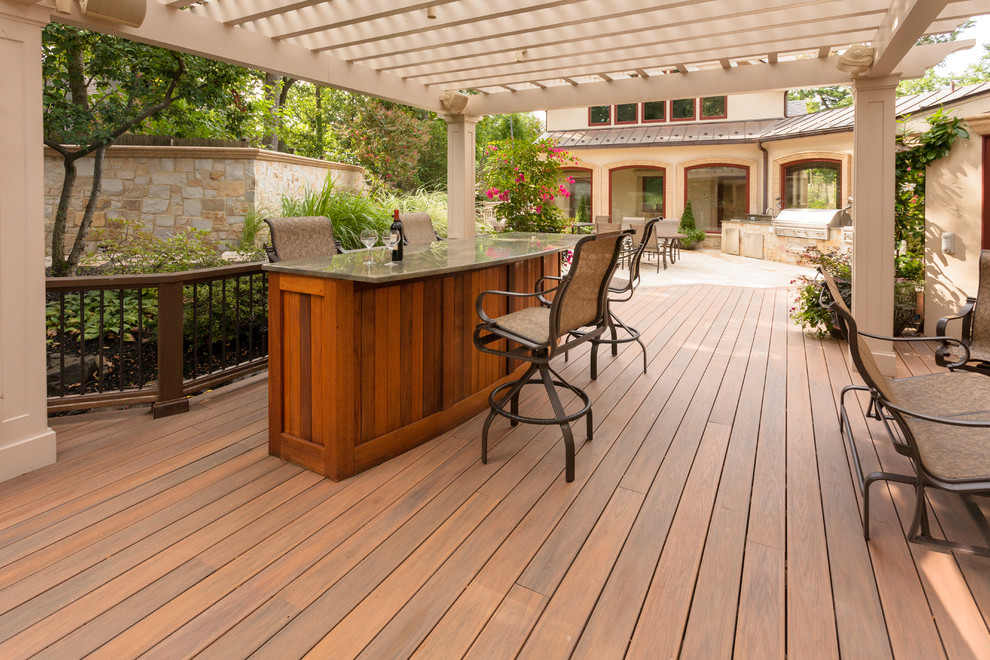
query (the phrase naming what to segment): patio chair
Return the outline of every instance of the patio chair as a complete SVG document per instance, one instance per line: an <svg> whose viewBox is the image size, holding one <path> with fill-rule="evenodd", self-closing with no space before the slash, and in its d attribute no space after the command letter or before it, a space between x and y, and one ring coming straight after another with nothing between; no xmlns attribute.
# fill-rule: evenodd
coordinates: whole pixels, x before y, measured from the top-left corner
<svg viewBox="0 0 990 660"><path fill-rule="evenodd" d="M937 336L947 336L947 325L951 320L962 320L962 341L967 345L969 352L969 359L963 364L956 366L949 366L957 361L949 345L944 343L936 349L936 362L951 369L960 369L990 375L990 249L981 250L979 265L979 281L977 297L968 297L966 304L956 316L944 317L939 320L937 327Z"/></svg>
<svg viewBox="0 0 990 660"><path fill-rule="evenodd" d="M672 266L680 256L680 239L681 235L679 227L680 221L676 219L662 219L656 229L658 250L662 256L663 266L666 270L668 258Z"/></svg>
<svg viewBox="0 0 990 660"><path fill-rule="evenodd" d="M887 379L879 369L870 349L861 338L869 337L890 341L928 341L930 337L887 338L858 331L855 321L831 276L825 274L821 302L833 312L835 325L847 339L852 360L866 385L845 386L840 396L840 430L846 437L863 497L863 536L869 540L870 486L877 481L892 481L915 486L916 504L908 540L930 544L944 550L954 550L990 556L990 528L979 507L969 497L973 494L990 494L990 379L970 372L951 371L899 379ZM897 451L913 460L914 475L878 471L864 477L845 402L846 394L851 391L869 391L873 416L883 423ZM928 486L961 494L986 546L974 546L931 537L925 493ZM948 343L956 342L966 354L966 347L956 340L946 337Z"/></svg>
<svg viewBox="0 0 990 660"><path fill-rule="evenodd" d="M335 240L332 223L329 219L323 216L304 216L300 217L277 217L264 219L270 230L270 244L264 247L271 263L337 255L344 252L342 244Z"/></svg>
<svg viewBox="0 0 990 660"><path fill-rule="evenodd" d="M611 309L611 302L625 302L631 299L641 279L640 268L642 257L649 248L655 227L660 219L656 218L646 223L643 227L631 226L634 233L633 246L624 248L619 257L628 260L629 266L628 277L613 275L609 284L609 311L606 322L610 337L605 339L599 337L592 339L591 379L597 379L597 352L600 344L610 344L612 356L617 355L618 345L635 341L639 344L643 352L644 373L647 373L647 358L645 346L640 338L640 332L635 328L626 325ZM626 336L618 337L617 328L621 328ZM640 240L637 242L635 234L638 230ZM578 335L581 331L573 331L571 335ZM564 360L568 358L567 352Z"/></svg>
<svg viewBox="0 0 990 660"><path fill-rule="evenodd" d="M482 434L482 461L487 464L489 428L496 415L508 418L512 426L522 423L560 426L564 440L566 456L566 481L573 482L575 469L574 442L570 422L586 416L588 441L592 440L593 428L590 398L583 390L569 383L548 364L554 357L584 342L594 340L606 330L608 313L608 284L616 266L623 240L630 232L585 236L575 245L571 269L561 278L541 278L534 293L484 291L477 297L476 308L480 321L472 337L478 351L528 362L529 366L518 380L500 385L489 396L490 411L484 423ZM519 414L519 395L522 388L531 384L542 384L546 390L554 413L553 417L532 417ZM525 307L493 319L484 312L484 301L487 296L502 296L522 302L535 299L540 305ZM568 389L582 401L581 409L570 413L566 412L557 393L557 387ZM549 289L541 289L549 280L556 280L557 285ZM580 328L591 329L575 337L569 333ZM507 340L503 348L497 348L495 343ZM552 301L546 297L552 293Z"/></svg>
<svg viewBox="0 0 990 660"><path fill-rule="evenodd" d="M433 242L441 240L439 236L434 229L430 215L424 212L412 212L408 213L399 213L399 219L402 224L405 245L414 246L423 245L427 245Z"/></svg>
<svg viewBox="0 0 990 660"><path fill-rule="evenodd" d="M622 231L622 227L620 223L612 223L609 216L597 216L594 222L595 226L594 231L597 234L614 233Z"/></svg>

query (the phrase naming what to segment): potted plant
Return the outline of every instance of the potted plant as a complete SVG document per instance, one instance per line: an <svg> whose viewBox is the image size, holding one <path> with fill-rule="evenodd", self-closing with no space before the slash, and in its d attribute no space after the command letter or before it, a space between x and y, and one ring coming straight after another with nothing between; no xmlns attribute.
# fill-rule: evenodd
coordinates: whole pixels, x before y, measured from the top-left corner
<svg viewBox="0 0 990 660"><path fill-rule="evenodd" d="M697 230L690 200L688 201L682 213L679 226L679 232L686 236L681 241L681 245L686 249L695 249L706 237L705 231Z"/></svg>

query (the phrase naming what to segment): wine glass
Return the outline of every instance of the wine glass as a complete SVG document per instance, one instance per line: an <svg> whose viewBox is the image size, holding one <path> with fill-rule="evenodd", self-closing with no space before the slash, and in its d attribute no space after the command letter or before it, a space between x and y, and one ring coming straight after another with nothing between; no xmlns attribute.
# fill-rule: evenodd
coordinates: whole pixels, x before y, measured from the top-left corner
<svg viewBox="0 0 990 660"><path fill-rule="evenodd" d="M372 229L363 229L360 234L360 240L366 248L370 249L377 243L378 235L376 231ZM364 265L369 265L373 264L372 253L369 252L367 261L363 262Z"/></svg>
<svg viewBox="0 0 990 660"><path fill-rule="evenodd" d="M383 243L387 249L391 251L395 248L397 244L397 239L396 241L391 230L387 229L382 234L382 239ZM395 266L396 264L391 260L385 263L386 266Z"/></svg>

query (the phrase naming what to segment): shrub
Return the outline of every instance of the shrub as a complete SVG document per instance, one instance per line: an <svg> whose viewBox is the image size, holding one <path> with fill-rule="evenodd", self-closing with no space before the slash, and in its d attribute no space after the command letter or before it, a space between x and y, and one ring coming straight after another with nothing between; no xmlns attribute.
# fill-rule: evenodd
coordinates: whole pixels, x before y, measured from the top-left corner
<svg viewBox="0 0 990 660"><path fill-rule="evenodd" d="M391 220L391 211L386 212L372 196L346 189L336 187L329 177L320 191L305 190L301 197L281 196L281 214L286 217L313 216L324 216L330 219L333 224L335 238L341 242L347 250L361 247L360 234L363 229L374 229L380 232Z"/></svg>
<svg viewBox="0 0 990 660"><path fill-rule="evenodd" d="M98 243L97 251L86 256L86 265L99 265L106 274L128 274L177 272L225 265L220 248L210 240L208 232L194 229L179 231L165 238L155 236L140 222L123 219L107 219L107 227L96 232Z"/></svg>
<svg viewBox="0 0 990 660"><path fill-rule="evenodd" d="M682 213L679 226L679 231L687 237L682 241L683 245L686 249L692 249L703 241L706 236L705 232L697 229L690 200L688 201Z"/></svg>
<svg viewBox="0 0 990 660"><path fill-rule="evenodd" d="M822 285L821 280L801 274L792 284L798 285L797 296L790 310L791 317L803 327L820 335L827 333L835 334L831 313L819 303L819 298ZM851 252L830 248L823 250L811 245L801 255L804 261L811 265L818 266L833 277L847 305L851 305Z"/></svg>
<svg viewBox="0 0 990 660"><path fill-rule="evenodd" d="M489 199L502 201L493 209L497 218L505 221L508 228L515 231L560 232L568 221L562 210L553 203L558 196L568 197L569 193L565 186L559 183L563 166L576 162L575 158L564 150L556 147L556 143L550 139L541 139L534 142L519 140L504 140L490 143L487 147L488 157L482 173L487 188L486 194Z"/></svg>

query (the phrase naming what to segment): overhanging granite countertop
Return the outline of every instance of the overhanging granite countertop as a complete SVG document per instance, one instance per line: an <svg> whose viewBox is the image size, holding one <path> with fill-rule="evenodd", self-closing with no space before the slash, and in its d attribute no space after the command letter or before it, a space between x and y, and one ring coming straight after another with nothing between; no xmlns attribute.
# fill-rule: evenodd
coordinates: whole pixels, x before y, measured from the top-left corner
<svg viewBox="0 0 990 660"><path fill-rule="evenodd" d="M266 271L379 284L477 269L500 263L508 263L543 254L570 249L581 239L581 235L508 232L501 234L477 236L470 239L453 239L435 242L427 246L406 247L403 260L390 267L390 250L380 247L313 259L272 263L263 265ZM364 265L370 254L374 264Z"/></svg>

